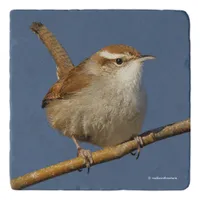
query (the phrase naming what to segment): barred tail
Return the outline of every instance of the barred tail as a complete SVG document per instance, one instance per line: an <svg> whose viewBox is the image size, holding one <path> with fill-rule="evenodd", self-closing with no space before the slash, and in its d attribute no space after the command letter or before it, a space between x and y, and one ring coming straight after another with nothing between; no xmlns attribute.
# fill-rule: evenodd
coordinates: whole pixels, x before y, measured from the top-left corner
<svg viewBox="0 0 200 200"><path fill-rule="evenodd" d="M60 79L71 70L74 66L68 55L68 54L52 33L48 30L46 26L39 22L33 22L30 28L34 33L38 35L38 36L45 45L54 59L57 66L57 75L58 79Z"/></svg>

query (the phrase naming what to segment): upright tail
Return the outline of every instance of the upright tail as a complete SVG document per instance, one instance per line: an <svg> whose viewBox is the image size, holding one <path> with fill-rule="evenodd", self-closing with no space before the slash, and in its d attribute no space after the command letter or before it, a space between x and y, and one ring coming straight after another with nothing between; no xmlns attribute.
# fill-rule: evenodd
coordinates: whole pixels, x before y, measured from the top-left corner
<svg viewBox="0 0 200 200"><path fill-rule="evenodd" d="M64 77L74 66L68 55L68 54L52 33L48 30L46 26L39 22L33 22L30 28L34 33L38 35L38 36L45 45L54 59L56 63L57 67L57 75L58 79L62 79L62 77Z"/></svg>

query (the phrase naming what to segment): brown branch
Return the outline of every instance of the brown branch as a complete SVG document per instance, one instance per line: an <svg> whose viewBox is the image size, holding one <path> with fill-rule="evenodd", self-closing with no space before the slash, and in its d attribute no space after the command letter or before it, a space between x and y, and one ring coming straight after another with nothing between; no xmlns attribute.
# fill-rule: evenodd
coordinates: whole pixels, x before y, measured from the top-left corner
<svg viewBox="0 0 200 200"><path fill-rule="evenodd" d="M58 70L68 72L68 70L71 70L74 66L66 51L58 41L54 35L48 30L46 26L39 22L33 22L30 28L34 33L38 35L38 36L45 45L54 59L58 68ZM59 71L58 72L59 74Z"/></svg>
<svg viewBox="0 0 200 200"><path fill-rule="evenodd" d="M61 162L57 164L49 166L45 168L37 170L11 180L11 187L14 189L21 189L26 187L52 178L63 174L72 172L82 168L85 168L84 161L81 157L78 157L73 159ZM154 129L146 132L141 135L145 146L153 143L160 140L167 138L185 133L190 131L190 119L186 119L188 120L178 122ZM115 147L111 147L107 148L97 151L92 154L94 162L93 166L94 165L120 158L129 153L137 149L137 144L134 139L130 141L126 142Z"/></svg>

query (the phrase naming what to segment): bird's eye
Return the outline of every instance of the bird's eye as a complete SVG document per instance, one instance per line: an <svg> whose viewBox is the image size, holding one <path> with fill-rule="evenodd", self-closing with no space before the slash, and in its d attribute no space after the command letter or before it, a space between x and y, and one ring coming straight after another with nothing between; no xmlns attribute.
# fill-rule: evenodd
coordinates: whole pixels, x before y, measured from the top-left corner
<svg viewBox="0 0 200 200"><path fill-rule="evenodd" d="M117 58L116 61L117 64L120 65L124 62L123 61L122 58Z"/></svg>

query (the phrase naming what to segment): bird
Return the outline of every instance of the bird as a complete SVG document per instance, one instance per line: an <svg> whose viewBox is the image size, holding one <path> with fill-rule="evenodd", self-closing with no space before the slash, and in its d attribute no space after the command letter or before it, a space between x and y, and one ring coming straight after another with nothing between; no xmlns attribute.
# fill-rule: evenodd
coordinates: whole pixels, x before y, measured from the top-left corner
<svg viewBox="0 0 200 200"><path fill-rule="evenodd" d="M104 47L84 60L77 66L70 69L57 67L57 71L58 81L49 89L42 102L42 108L44 108L51 127L57 130L62 134L72 139L77 149L77 155L83 158L85 162L85 166L89 169L93 163L92 152L81 147L80 142L86 142L98 146L102 148L106 147L115 146L131 139L136 139L138 146L138 156L142 145L142 139L139 137L145 116L147 105L147 94L142 82L143 64L145 60L156 59L151 55L143 55L131 46L120 44L115 44Z"/></svg>

